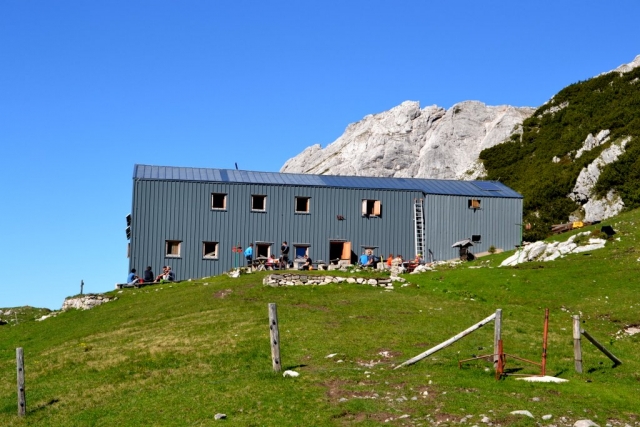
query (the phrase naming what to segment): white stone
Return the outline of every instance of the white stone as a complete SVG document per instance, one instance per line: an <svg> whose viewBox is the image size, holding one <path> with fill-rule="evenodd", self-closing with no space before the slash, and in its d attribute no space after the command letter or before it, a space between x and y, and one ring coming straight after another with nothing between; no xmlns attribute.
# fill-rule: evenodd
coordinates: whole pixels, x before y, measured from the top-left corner
<svg viewBox="0 0 640 427"><path fill-rule="evenodd" d="M574 423L573 427L599 427L599 425L592 421L587 419L582 419L584 420L579 420Z"/></svg>
<svg viewBox="0 0 640 427"><path fill-rule="evenodd" d="M534 418L532 414L527 410L518 410L510 412L510 414L515 415L522 415L527 416L531 418Z"/></svg>
<svg viewBox="0 0 640 427"><path fill-rule="evenodd" d="M528 382L540 382L557 383L561 383L568 382L568 380L555 377L547 376L533 376L531 377L520 377L516 378L516 380L520 380Z"/></svg>
<svg viewBox="0 0 640 427"><path fill-rule="evenodd" d="M541 418L546 421L552 419L553 417L553 415L549 414L545 414L547 415L543 415Z"/></svg>
<svg viewBox="0 0 640 427"><path fill-rule="evenodd" d="M595 137L591 134L589 134L583 143L583 146L576 152L575 157L576 159L581 157L583 153L591 150L603 144L608 141L610 132L607 128L607 130L601 130Z"/></svg>
<svg viewBox="0 0 640 427"><path fill-rule="evenodd" d="M299 375L299 373L295 371L291 370L285 370L283 373L283 377L298 377Z"/></svg>
<svg viewBox="0 0 640 427"><path fill-rule="evenodd" d="M112 300L107 297L100 295L85 295L80 297L68 298L64 300L61 310L64 311L71 309L76 309L87 310Z"/></svg>
<svg viewBox="0 0 640 427"><path fill-rule="evenodd" d="M547 245L543 242L536 242L529 247L530 248L527 252L527 259L530 261L537 259L540 255L544 253L547 247Z"/></svg>

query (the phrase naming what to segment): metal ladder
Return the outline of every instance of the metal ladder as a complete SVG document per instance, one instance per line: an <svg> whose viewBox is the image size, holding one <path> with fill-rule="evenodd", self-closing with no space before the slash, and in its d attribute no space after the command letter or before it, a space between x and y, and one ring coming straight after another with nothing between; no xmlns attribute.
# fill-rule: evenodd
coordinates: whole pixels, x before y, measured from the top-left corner
<svg viewBox="0 0 640 427"><path fill-rule="evenodd" d="M416 198L414 201L414 219L415 241L415 254L413 255L421 254L421 257L425 258L425 254L424 250L425 244L424 216L423 207L423 199Z"/></svg>

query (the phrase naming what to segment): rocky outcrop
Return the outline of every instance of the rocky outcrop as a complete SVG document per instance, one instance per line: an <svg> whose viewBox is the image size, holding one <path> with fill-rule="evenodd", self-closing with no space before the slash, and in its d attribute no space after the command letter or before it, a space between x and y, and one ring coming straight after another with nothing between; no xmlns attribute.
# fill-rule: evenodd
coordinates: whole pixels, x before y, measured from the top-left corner
<svg viewBox="0 0 640 427"><path fill-rule="evenodd" d="M528 245L521 249L517 250L514 254L503 261L500 266L513 266L521 263L533 261L543 261L541 262L551 261L565 256L570 253L581 253L604 248L606 240L598 238L591 238L584 240L578 238L591 235L590 231L578 233L570 237L565 242L550 242L538 241Z"/></svg>
<svg viewBox="0 0 640 427"><path fill-rule="evenodd" d="M421 109L418 102L407 101L385 112L366 116L361 121L349 125L343 135L323 149L320 145L311 146L295 157L286 162L280 172L340 175L453 179L474 179L484 174L484 169L478 161L479 153L484 149L501 143L514 132L518 132L523 121L534 112L534 108L520 108L509 106L488 106L478 101L467 101L455 105L448 110L434 105Z"/></svg>
<svg viewBox="0 0 640 427"><path fill-rule="evenodd" d="M633 61L627 64L623 64L621 65L615 69L608 72L602 74L609 74L607 73L617 72L621 74L624 73L631 71L636 68L640 66L640 55L639 55L635 57Z"/></svg>
<svg viewBox="0 0 640 427"><path fill-rule="evenodd" d="M116 298L110 298L106 296L102 295L89 294L83 296L67 298L64 302L62 306L61 310L64 311L71 309L76 309L87 310L108 302L113 300Z"/></svg>
<svg viewBox="0 0 640 427"><path fill-rule="evenodd" d="M598 198L594 192L594 187L601 173L605 166L617 160L625 151L626 144L630 141L631 138L626 138L618 142L615 142L609 147L603 150L601 154L590 164L581 171L572 192L566 196L581 205L581 212L584 220L589 221L596 221L605 219L620 213L624 207L624 204L620 197L611 189L604 198ZM609 137L607 133L603 140L605 141ZM580 217L576 215L570 219L577 219ZM597 143L598 138L594 138L594 143ZM604 130L597 135L601 136ZM585 146L587 145L588 137Z"/></svg>

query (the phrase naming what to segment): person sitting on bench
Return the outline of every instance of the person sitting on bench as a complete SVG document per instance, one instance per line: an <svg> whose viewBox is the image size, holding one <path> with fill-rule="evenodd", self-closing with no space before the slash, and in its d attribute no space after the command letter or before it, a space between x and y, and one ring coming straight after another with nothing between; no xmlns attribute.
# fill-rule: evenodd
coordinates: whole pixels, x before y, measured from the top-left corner
<svg viewBox="0 0 640 427"><path fill-rule="evenodd" d="M167 266L163 266L162 269L162 273L157 276L154 281L157 282L158 282L164 278L167 272Z"/></svg>
<svg viewBox="0 0 640 427"><path fill-rule="evenodd" d="M169 281L172 282L176 280L175 274L172 270L170 266L167 266L166 269L167 269L164 278L165 281Z"/></svg>
<svg viewBox="0 0 640 427"><path fill-rule="evenodd" d="M127 278L127 285L132 286L136 285L138 282L139 284L140 278L135 274L136 272L136 268L132 269Z"/></svg>
<svg viewBox="0 0 640 427"><path fill-rule="evenodd" d="M153 282L154 280L154 274L151 266L148 266L144 272L143 274L143 278L144 282L149 283Z"/></svg>
<svg viewBox="0 0 640 427"><path fill-rule="evenodd" d="M301 266L301 270L311 270L313 269L312 264L312 260L308 255L304 255L305 261L305 263Z"/></svg>

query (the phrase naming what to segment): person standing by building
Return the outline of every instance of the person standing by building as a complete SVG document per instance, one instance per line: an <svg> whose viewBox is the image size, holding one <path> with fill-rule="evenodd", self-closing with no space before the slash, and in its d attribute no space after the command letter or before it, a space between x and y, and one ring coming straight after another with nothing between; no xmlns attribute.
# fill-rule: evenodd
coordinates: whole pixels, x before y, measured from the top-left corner
<svg viewBox="0 0 640 427"><path fill-rule="evenodd" d="M251 266L252 265L253 251L253 243L250 243L248 247L245 249L244 254L245 258L247 262L247 266Z"/></svg>
<svg viewBox="0 0 640 427"><path fill-rule="evenodd" d="M280 260L281 264L281 268L288 268L289 264L289 246L287 242L288 241L283 241L281 248L281 258Z"/></svg>

